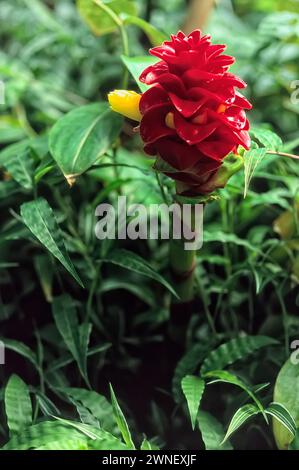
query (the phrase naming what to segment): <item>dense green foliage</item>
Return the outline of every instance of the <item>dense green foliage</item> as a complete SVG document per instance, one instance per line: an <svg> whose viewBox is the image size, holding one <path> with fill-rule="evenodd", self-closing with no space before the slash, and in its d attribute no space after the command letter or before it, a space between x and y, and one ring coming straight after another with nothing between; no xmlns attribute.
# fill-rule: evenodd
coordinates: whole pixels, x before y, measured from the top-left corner
<svg viewBox="0 0 299 470"><path fill-rule="evenodd" d="M0 78L5 84L5 104L0 104L0 229L0 340L5 344L5 365L0 365L0 443L4 449L172 449L252 449L299 448L296 434L299 421L298 381L299 364L290 363L292 341L298 339L299 273L299 160L276 154L295 154L299 145L299 104L291 100L294 80L299 80L299 24L298 1L244 0L220 0L205 29L211 33L214 41L228 44L228 52L237 57L232 70L248 82L247 94L254 106L251 116L253 146L245 155L245 170L235 174L216 199L205 207L204 244L196 259L196 300L186 315L184 337L177 339L172 301L175 295L168 270L168 243L157 240L98 240L94 234L96 206L102 202L114 203L118 195L126 195L131 202L147 204L172 200L174 184L165 177L157 177L139 139L106 102L107 91L116 88L138 89L134 78L149 60L145 55L151 44L159 44L165 36L177 31L183 23L188 2L184 0L111 1L63 0L4 0L0 2ZM101 6L112 8L117 23Z"/></svg>

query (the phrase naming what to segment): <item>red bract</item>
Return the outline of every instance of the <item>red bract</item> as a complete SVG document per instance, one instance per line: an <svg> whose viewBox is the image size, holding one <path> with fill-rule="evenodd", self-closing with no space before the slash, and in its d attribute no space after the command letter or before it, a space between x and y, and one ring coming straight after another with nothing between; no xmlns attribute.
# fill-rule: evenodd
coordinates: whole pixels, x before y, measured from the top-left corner
<svg viewBox="0 0 299 470"><path fill-rule="evenodd" d="M226 45L211 45L210 36L203 36L197 29L187 36L181 32L171 36L171 40L164 42L161 46L151 49L150 53L162 60L144 69L139 81L151 86L142 96L140 102L140 110L142 117L140 125L140 132L145 145L145 150L149 155L158 155L156 167L178 182L177 187L180 194L206 194L223 185L223 182L217 180L217 173L225 157L231 152L236 153L239 145L249 150L250 138L248 133L249 125L244 109L251 109L251 104L235 88L245 88L245 82L227 71L235 58L223 54Z"/></svg>

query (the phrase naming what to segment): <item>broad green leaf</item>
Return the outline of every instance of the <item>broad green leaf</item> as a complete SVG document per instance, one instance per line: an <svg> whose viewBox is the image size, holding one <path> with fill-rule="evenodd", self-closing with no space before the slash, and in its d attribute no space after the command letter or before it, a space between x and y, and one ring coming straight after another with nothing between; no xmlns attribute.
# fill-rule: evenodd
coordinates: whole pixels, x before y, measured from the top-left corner
<svg viewBox="0 0 299 470"><path fill-rule="evenodd" d="M292 416L285 406L274 402L269 405L267 409L265 409L265 413L270 415L276 419L278 421L291 433L292 437L295 437L297 427L295 422Z"/></svg>
<svg viewBox="0 0 299 470"><path fill-rule="evenodd" d="M197 420L199 429L200 429L203 441L205 445L205 450L231 450L232 448L231 444L227 441L221 445L225 434L221 423L213 416L209 413L203 410L199 410Z"/></svg>
<svg viewBox="0 0 299 470"><path fill-rule="evenodd" d="M72 300L70 296L65 294L59 297L54 298L52 308L53 315L57 328L63 339L65 344L77 363L77 364L82 376L88 385L87 368L87 346L89 341L90 327L87 323L79 326L77 314Z"/></svg>
<svg viewBox="0 0 299 470"><path fill-rule="evenodd" d="M26 140L15 144L10 145L0 152L0 166L3 166L15 181L17 181L20 185L26 189L32 189L33 185L33 161L30 154L29 141Z"/></svg>
<svg viewBox="0 0 299 470"><path fill-rule="evenodd" d="M202 375L205 378L210 378L214 377L215 379L210 382L211 383L222 382L231 384L239 387L245 391L248 395L254 401L266 420L268 422L267 418L265 414L263 405L250 388L245 382L235 375L227 371L219 370L213 370L215 371L210 371Z"/></svg>
<svg viewBox="0 0 299 470"><path fill-rule="evenodd" d="M23 430L21 434L13 436L5 445L1 450L20 450L35 449L39 447L47 445L48 446L59 441L60 445L64 442L76 439L87 442L88 438L81 432L74 428L68 427L56 421L44 421Z"/></svg>
<svg viewBox="0 0 299 470"><path fill-rule="evenodd" d="M119 405L117 400L113 389L111 383L110 385L111 401L114 415L116 422L124 440L129 449L135 449L135 448L127 422L123 413Z"/></svg>
<svg viewBox="0 0 299 470"><path fill-rule="evenodd" d="M92 30L94 34L100 36L114 31L118 28L121 21L120 15L123 14L132 15L136 15L137 11L135 1L131 0L77 0L77 6L80 14L84 20Z"/></svg>
<svg viewBox="0 0 299 470"><path fill-rule="evenodd" d="M299 392L298 394L299 386L299 364L295 358L293 362L291 357L282 367L277 377L274 390L274 402L283 406L292 413L292 416L298 428L299 426ZM273 423L273 430L276 443L279 449L287 449L293 438L292 434L281 422L274 418Z"/></svg>
<svg viewBox="0 0 299 470"><path fill-rule="evenodd" d="M140 28L147 36L149 40L153 46L157 46L170 38L164 33L160 31L152 25L143 19L136 16L122 15L123 20L124 24L133 25L134 25Z"/></svg>
<svg viewBox="0 0 299 470"><path fill-rule="evenodd" d="M106 263L111 263L122 267L129 270L150 278L160 283L171 292L174 296L178 297L175 291L165 278L158 273L142 258L138 255L134 253L124 249L117 249L110 253L104 258L99 261Z"/></svg>
<svg viewBox="0 0 299 470"><path fill-rule="evenodd" d="M196 423L196 419L200 404L203 392L204 392L205 382L201 379L195 376L188 375L183 378L181 386L184 394L186 398L190 415L192 427L193 431Z"/></svg>
<svg viewBox="0 0 299 470"><path fill-rule="evenodd" d="M49 250L51 254L57 258L66 269L83 288L83 285L70 259L65 246L62 234L60 230L54 214L50 206L46 200L43 197L21 205L21 215L25 224L40 242Z"/></svg>
<svg viewBox="0 0 299 470"><path fill-rule="evenodd" d="M267 153L267 149L265 148L253 148L248 151L244 153L244 174L245 178L244 185L244 198L246 197L249 187L252 178L256 169L260 163Z"/></svg>
<svg viewBox="0 0 299 470"><path fill-rule="evenodd" d="M112 422L113 409L112 406L104 396L97 393L97 392L80 388L64 388L58 390L63 393L76 404L77 409L80 415L82 422L86 422L82 418L82 413L85 407L85 417L87 416L86 411L87 409L94 419L97 420L102 428L115 434L115 426Z"/></svg>
<svg viewBox="0 0 299 470"><path fill-rule="evenodd" d="M236 431L251 417L260 413L260 411L256 405L252 404L246 404L237 410L233 416L228 427L226 434L222 442L223 443Z"/></svg>
<svg viewBox="0 0 299 470"><path fill-rule="evenodd" d="M51 130L49 137L49 144L50 150L53 156L61 170L70 184L73 184L77 176L86 171L104 155L116 139L121 129L122 123L122 117L118 114L111 111L108 102L101 102L87 105L74 109L58 120Z"/></svg>
<svg viewBox="0 0 299 470"><path fill-rule="evenodd" d="M6 386L5 391L5 410L7 418L7 422L11 435L22 432L24 429L32 424L32 406L29 391L27 386L22 379L18 376L14 374L10 378Z"/></svg>
<svg viewBox="0 0 299 470"><path fill-rule="evenodd" d="M282 148L282 141L280 137L278 135L271 131L267 129L258 128L254 127L251 127L250 132L251 136L256 140L264 147L269 150L278 151Z"/></svg>
<svg viewBox="0 0 299 470"><path fill-rule="evenodd" d="M135 80L137 84L142 92L146 91L149 87L149 86L139 81L139 78L144 69L149 66L154 64L159 60L155 57L151 56L146 56L130 57L122 55L121 58L123 62Z"/></svg>
<svg viewBox="0 0 299 470"><path fill-rule="evenodd" d="M88 444L85 440L77 438L78 439L71 439L65 438L65 439L52 442L46 444L42 446L36 447L35 451L36 450L57 450L61 451L82 450L89 450Z"/></svg>
<svg viewBox="0 0 299 470"><path fill-rule="evenodd" d="M204 374L209 371L214 370L220 370L233 363L238 360L243 359L257 350L263 347L278 344L278 342L272 338L264 336L251 336L243 336L233 339L228 342L221 345L207 356L204 361L201 368L201 374Z"/></svg>

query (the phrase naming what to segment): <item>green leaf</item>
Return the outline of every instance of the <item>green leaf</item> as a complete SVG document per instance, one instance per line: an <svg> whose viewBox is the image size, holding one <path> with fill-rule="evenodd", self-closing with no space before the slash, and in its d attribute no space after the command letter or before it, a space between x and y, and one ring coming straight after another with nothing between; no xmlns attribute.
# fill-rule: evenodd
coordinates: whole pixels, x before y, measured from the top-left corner
<svg viewBox="0 0 299 470"><path fill-rule="evenodd" d="M205 230L204 233L204 243L213 242L226 243L230 243L234 244L238 246L241 246L255 253L263 254L261 250L256 246L252 244L247 240L239 237L233 233L227 233L220 231L213 231Z"/></svg>
<svg viewBox="0 0 299 470"><path fill-rule="evenodd" d="M169 37L164 33L160 31L152 25L143 19L136 16L122 15L123 20L124 24L133 25L134 25L140 28L147 36L149 40L153 46L158 46L165 41L169 39Z"/></svg>
<svg viewBox="0 0 299 470"><path fill-rule="evenodd" d="M249 187L252 178L257 167L267 153L267 149L265 148L253 148L244 153L244 172L245 176L244 189L244 198L246 197Z"/></svg>
<svg viewBox="0 0 299 470"><path fill-rule="evenodd" d="M235 414L233 416L229 425L225 436L222 442L223 443L236 431L251 417L260 413L260 411L256 405L252 404L246 404L237 410Z"/></svg>
<svg viewBox="0 0 299 470"><path fill-rule="evenodd" d="M118 114L111 111L108 102L101 102L87 105L74 109L58 120L51 130L49 137L49 144L50 150L61 170L70 184L74 183L75 178L87 170L103 156L111 146L116 139L120 132L122 124L122 117Z"/></svg>
<svg viewBox="0 0 299 470"><path fill-rule="evenodd" d="M288 448L290 450L299 450L299 428L297 428L296 434L294 439L292 441Z"/></svg>
<svg viewBox="0 0 299 470"><path fill-rule="evenodd" d="M106 279L102 281L97 292L102 294L108 292L116 290L122 289L126 290L144 302L153 307L156 305L154 296L152 291L144 284L134 284L128 280L128 281L121 279L113 278L109 278L111 279Z"/></svg>
<svg viewBox="0 0 299 470"><path fill-rule="evenodd" d="M4 344L6 349L12 350L28 360L34 365L37 370L38 368L38 364L36 355L28 346L21 342L16 340L1 337L0 339Z"/></svg>
<svg viewBox="0 0 299 470"><path fill-rule="evenodd" d="M101 262L114 264L152 279L158 282L168 289L175 297L179 297L175 291L165 278L158 273L142 258L136 254L132 252L128 251L124 249L118 249L111 252L104 258L100 260Z"/></svg>
<svg viewBox="0 0 299 470"><path fill-rule="evenodd" d="M265 409L265 413L270 415L276 419L278 421L290 432L293 437L295 437L296 431L297 428L296 423L292 416L285 406L279 403L274 402L269 405L267 409Z"/></svg>
<svg viewBox="0 0 299 470"><path fill-rule="evenodd" d="M87 410L94 419L99 422L100 426L104 429L113 433L115 433L116 428L111 418L113 414L113 410L112 406L104 396L97 393L97 392L80 388L65 387L65 388L58 389L67 396L70 400L74 402L80 415L82 422L87 422L81 417L83 412L86 419L87 415Z"/></svg>
<svg viewBox="0 0 299 470"><path fill-rule="evenodd" d="M231 450L232 448L231 444L227 441L221 445L225 434L221 423L213 416L209 413L205 411L199 410L197 422L198 422L198 426L201 432L202 438L205 445L205 450Z"/></svg>
<svg viewBox="0 0 299 470"><path fill-rule="evenodd" d="M41 410L45 416L61 415L57 407L56 406L47 396L40 392L35 392L35 394L36 398Z"/></svg>
<svg viewBox="0 0 299 470"><path fill-rule="evenodd" d="M267 129L252 127L251 126L250 132L251 136L256 140L264 147L269 150L280 151L283 145L281 138L278 135L271 131Z"/></svg>
<svg viewBox="0 0 299 470"><path fill-rule="evenodd" d="M121 58L123 62L135 80L137 84L142 92L146 91L149 87L149 86L139 81L139 78L144 69L149 66L155 64L158 60L156 57L148 56L128 57L122 54Z"/></svg>
<svg viewBox="0 0 299 470"><path fill-rule="evenodd" d="M278 403L282 406L291 411L292 415L297 427L299 427L299 396L298 392L299 388L299 365L296 358L292 361L292 356L282 367L277 377L274 390L274 402ZM273 430L276 443L279 449L287 449L293 438L292 433L283 425L281 421L276 418L273 421Z"/></svg>
<svg viewBox="0 0 299 470"><path fill-rule="evenodd" d="M121 23L120 14L136 15L137 13L135 2L131 0L98 0L96 1L92 0L77 0L77 6L80 14L84 20L92 30L94 34L100 36L115 31L118 27L118 23Z"/></svg>
<svg viewBox="0 0 299 470"><path fill-rule="evenodd" d="M252 399L256 404L258 408L261 411L267 423L268 421L264 409L263 405L246 383L245 383L239 378L235 375L227 371L218 370L214 370L206 373L202 376L205 378L215 377L216 379L209 383L222 382L231 384L239 387L245 391Z"/></svg>
<svg viewBox="0 0 299 470"><path fill-rule="evenodd" d="M243 359L257 350L263 347L278 344L278 342L272 338L264 336L251 336L243 336L233 339L228 342L221 345L215 350L209 353L209 355L205 358L200 371L202 375L211 370L220 370L233 363L238 360Z"/></svg>
<svg viewBox="0 0 299 470"><path fill-rule="evenodd" d="M34 171L33 166L33 161L30 154L30 149L28 145L28 141L27 140L9 146L0 152L0 166L3 166L12 177L16 181L23 187L26 189L32 189L33 185L33 175Z"/></svg>
<svg viewBox="0 0 299 470"><path fill-rule="evenodd" d="M208 350L208 347L201 344L195 344L187 351L185 355L181 358L176 367L172 382L172 392L176 403L180 403L182 397L181 382L184 377L185 376L193 373L197 368L203 360Z"/></svg>
<svg viewBox="0 0 299 470"><path fill-rule="evenodd" d="M159 450L159 447L158 447L146 439L145 438L142 442L140 449L141 450L145 451L146 450Z"/></svg>
<svg viewBox="0 0 299 470"><path fill-rule="evenodd" d="M54 214L50 206L46 200L42 198L40 198L30 202L22 204L21 209L21 215L25 224L41 243L48 249L51 254L57 258L66 269L83 288L83 285L72 263L66 250L61 231L60 230Z"/></svg>
<svg viewBox="0 0 299 470"><path fill-rule="evenodd" d="M54 298L52 308L53 315L57 328L63 339L65 344L77 363L80 372L87 384L89 384L87 374L87 346L89 341L90 329L90 325L84 324L79 327L77 314L72 300L69 295L66 294L59 297Z"/></svg>
<svg viewBox="0 0 299 470"><path fill-rule="evenodd" d="M52 294L52 286L54 270L53 267L53 263L51 257L46 254L41 254L43 255L38 255L34 257L34 266L45 297L48 302L52 302L53 297Z"/></svg>
<svg viewBox="0 0 299 470"><path fill-rule="evenodd" d="M135 449L134 443L133 443L130 431L124 415L119 405L114 392L111 383L110 385L111 401L112 403L113 411L116 422L124 440L129 449Z"/></svg>
<svg viewBox="0 0 299 470"><path fill-rule="evenodd" d="M7 423L11 434L20 433L25 428L32 424L32 406L28 388L22 379L18 376L14 374L10 378L6 386L5 391L5 410L7 418Z"/></svg>
<svg viewBox="0 0 299 470"><path fill-rule="evenodd" d="M43 446L48 446L55 443L55 445L64 446L64 443L74 439L86 442L87 438L84 434L76 429L68 427L56 421L44 421L30 427L22 431L22 433L11 438L1 450L21 450L34 449Z"/></svg>
<svg viewBox="0 0 299 470"><path fill-rule="evenodd" d="M189 411L191 420L192 428L194 430L196 422L196 419L200 404L201 400L204 390L205 385L205 381L195 376L188 375L183 378L182 383L182 389L187 401Z"/></svg>

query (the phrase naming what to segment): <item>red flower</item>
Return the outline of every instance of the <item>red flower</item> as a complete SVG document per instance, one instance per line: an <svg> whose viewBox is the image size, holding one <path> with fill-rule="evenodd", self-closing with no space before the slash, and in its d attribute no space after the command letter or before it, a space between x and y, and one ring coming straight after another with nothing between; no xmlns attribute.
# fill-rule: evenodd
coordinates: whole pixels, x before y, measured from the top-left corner
<svg viewBox="0 0 299 470"><path fill-rule="evenodd" d="M235 88L245 88L245 82L227 71L234 61L233 57L222 54L226 45L211 45L210 36L203 36L198 29L187 36L181 32L171 36L171 41L164 42L161 46L151 49L150 53L162 60L145 69L140 77L140 81L151 86L141 97L139 107L142 117L140 125L140 131L146 153L157 156L156 168L160 170L178 182L177 187L179 194L207 194L224 184L217 182L217 174L225 157L232 152L236 153L239 145L249 150L250 138L248 133L249 125L244 109L251 109L251 105Z"/></svg>

